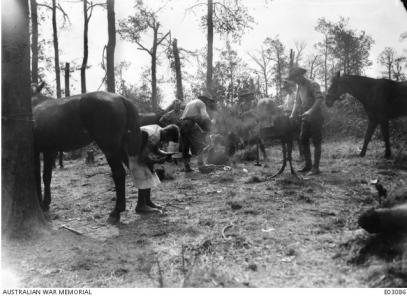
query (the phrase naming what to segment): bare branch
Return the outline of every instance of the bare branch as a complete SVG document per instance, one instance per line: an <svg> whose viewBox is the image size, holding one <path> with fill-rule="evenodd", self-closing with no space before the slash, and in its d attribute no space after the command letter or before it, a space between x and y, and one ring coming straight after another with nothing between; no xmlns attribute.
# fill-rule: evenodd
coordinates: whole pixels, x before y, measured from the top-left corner
<svg viewBox="0 0 407 300"><path fill-rule="evenodd" d="M152 51L148 49L139 42L137 41L134 42L141 48L138 48L138 50L142 50L147 52L151 55L152 55Z"/></svg>
<svg viewBox="0 0 407 300"><path fill-rule="evenodd" d="M158 39L157 45L160 45L165 38L170 34L170 31L168 32L159 40Z"/></svg>

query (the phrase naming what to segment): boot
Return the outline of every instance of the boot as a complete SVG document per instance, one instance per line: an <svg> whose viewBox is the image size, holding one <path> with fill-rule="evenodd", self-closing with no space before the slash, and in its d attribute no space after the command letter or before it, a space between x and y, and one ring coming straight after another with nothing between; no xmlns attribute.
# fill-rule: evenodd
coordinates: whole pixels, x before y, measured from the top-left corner
<svg viewBox="0 0 407 300"><path fill-rule="evenodd" d="M307 172L311 170L312 166L311 154L310 147L309 143L305 144L303 144L303 151L305 163L304 167L297 171L300 172Z"/></svg>
<svg viewBox="0 0 407 300"><path fill-rule="evenodd" d="M138 200L137 205L135 211L139 214L161 212L157 209L147 205L147 201L152 201L148 198L151 192L151 190L149 189L139 189L138 192Z"/></svg>
<svg viewBox="0 0 407 300"><path fill-rule="evenodd" d="M191 167L190 166L190 158L184 158L184 167L183 171L186 172L191 172L193 171Z"/></svg>
<svg viewBox="0 0 407 300"><path fill-rule="evenodd" d="M202 167L204 165L203 158L203 154L201 153L202 154L198 154L197 159L197 163L198 167Z"/></svg>
<svg viewBox="0 0 407 300"><path fill-rule="evenodd" d="M314 154L314 162L313 166L311 170L307 175L316 175L320 174L319 166L320 162L321 154L321 144L317 144L319 145L315 145Z"/></svg>
<svg viewBox="0 0 407 300"><path fill-rule="evenodd" d="M151 201L151 189L147 189L149 190L146 190L145 198L145 202L147 206L161 210L163 209L163 207L155 204Z"/></svg>

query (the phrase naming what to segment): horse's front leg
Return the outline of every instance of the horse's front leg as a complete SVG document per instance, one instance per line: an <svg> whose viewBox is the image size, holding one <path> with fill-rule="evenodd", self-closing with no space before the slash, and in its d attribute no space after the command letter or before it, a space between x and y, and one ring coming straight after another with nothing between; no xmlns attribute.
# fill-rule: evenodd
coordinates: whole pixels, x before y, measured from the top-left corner
<svg viewBox="0 0 407 300"><path fill-rule="evenodd" d="M118 223L120 220L120 213L125 211L126 207L125 194L125 179L126 173L122 163L121 155L117 154L110 157L106 156L107 160L112 172L112 176L115 184L116 194L116 204L114 209L110 212L108 222L111 223Z"/></svg>
<svg viewBox="0 0 407 300"><path fill-rule="evenodd" d="M262 139L259 136L258 144L262 153L264 161L267 162L268 160L267 154L266 151L265 145Z"/></svg>
<svg viewBox="0 0 407 300"><path fill-rule="evenodd" d="M287 158L287 154L286 143L284 139L282 139L282 144L283 160L283 164L279 171L274 175L270 177L273 178L279 175L285 170Z"/></svg>
<svg viewBox="0 0 407 300"><path fill-rule="evenodd" d="M292 153L293 145L293 141L291 138L287 143L287 159L289 163L291 172L291 174L296 175L296 174L293 168L292 163Z"/></svg>
<svg viewBox="0 0 407 300"><path fill-rule="evenodd" d="M389 121L387 120L385 121L380 123L383 139L385 143L385 156L386 158L390 158L391 156L391 150L389 134Z"/></svg>
<svg viewBox="0 0 407 300"><path fill-rule="evenodd" d="M44 194L44 198L41 205L42 209L45 211L49 210L50 205L51 201L51 192L50 187L52 176L52 172L53 166L56 156L57 152L44 152L43 155L43 165L44 163L43 172Z"/></svg>
<svg viewBox="0 0 407 300"><path fill-rule="evenodd" d="M367 147L376 128L378 123L378 122L369 119L368 127L365 135L364 142L360 155L362 157L364 157L366 153Z"/></svg>

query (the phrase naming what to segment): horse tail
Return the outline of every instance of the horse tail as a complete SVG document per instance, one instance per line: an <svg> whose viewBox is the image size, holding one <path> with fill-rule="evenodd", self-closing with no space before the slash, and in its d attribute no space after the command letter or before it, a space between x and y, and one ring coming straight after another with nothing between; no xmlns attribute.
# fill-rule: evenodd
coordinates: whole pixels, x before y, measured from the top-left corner
<svg viewBox="0 0 407 300"><path fill-rule="evenodd" d="M127 99L123 97L123 102L126 108L127 118L127 139L128 147L127 151L130 156L135 156L140 157L141 152L142 148L142 139L140 127L140 118L136 106Z"/></svg>
<svg viewBox="0 0 407 300"><path fill-rule="evenodd" d="M41 176L41 169L40 152L37 150L36 149L34 155L35 163L34 167L35 173L35 177L37 193L38 199L41 204L42 202L42 195Z"/></svg>

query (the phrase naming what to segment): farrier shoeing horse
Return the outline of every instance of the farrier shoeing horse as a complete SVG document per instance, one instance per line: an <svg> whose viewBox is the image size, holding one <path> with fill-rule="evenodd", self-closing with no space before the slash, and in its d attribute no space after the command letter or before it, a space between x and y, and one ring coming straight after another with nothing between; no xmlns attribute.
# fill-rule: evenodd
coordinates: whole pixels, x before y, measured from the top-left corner
<svg viewBox="0 0 407 300"><path fill-rule="evenodd" d="M36 171L37 189L42 208L48 211L51 201L50 185L52 176L52 165L57 151L71 151L85 146L95 141L104 154L111 169L116 191L116 205L109 215L109 222L114 223L120 221L120 213L126 209L125 194L125 179L126 173L123 164L128 165L128 156L140 157L141 143L140 119L136 107L128 100L120 95L104 92L95 92L59 99L55 99L41 95L38 88L32 98L32 102L38 104L33 108L36 163ZM43 170L44 198L41 197L41 176L40 155L41 151L43 155L44 165Z"/></svg>

